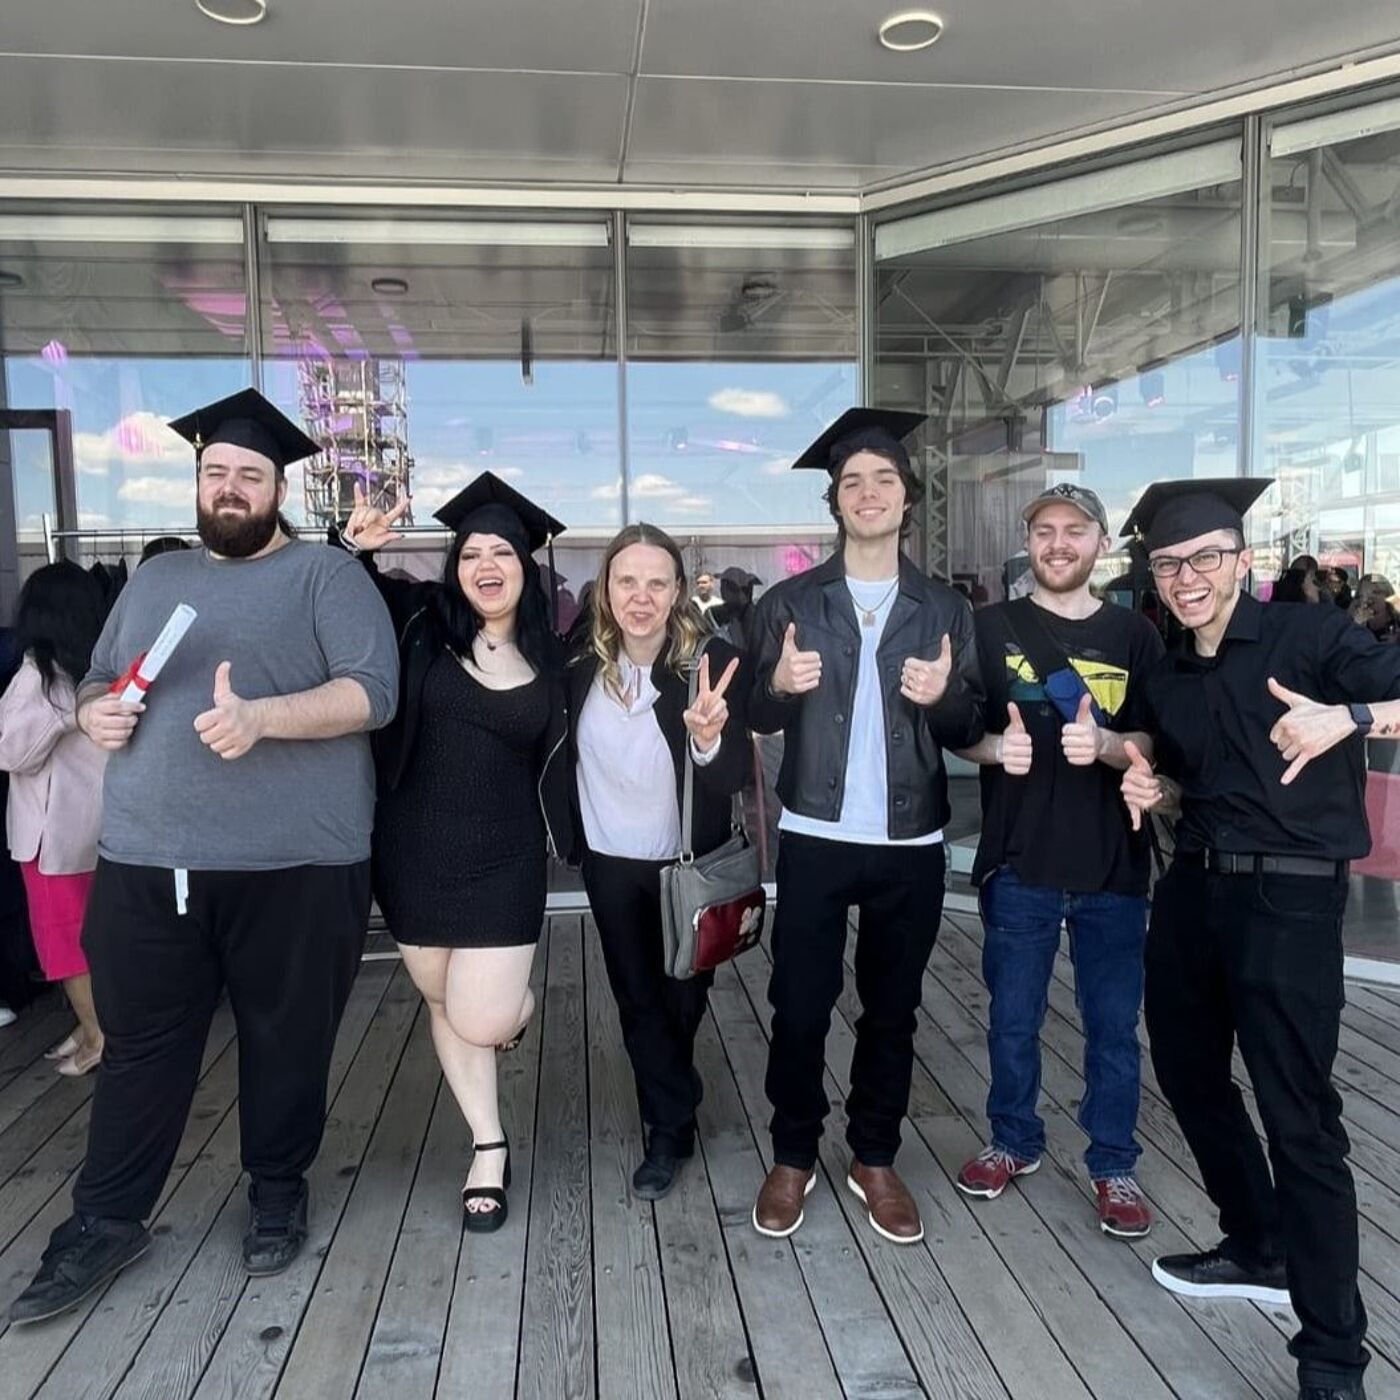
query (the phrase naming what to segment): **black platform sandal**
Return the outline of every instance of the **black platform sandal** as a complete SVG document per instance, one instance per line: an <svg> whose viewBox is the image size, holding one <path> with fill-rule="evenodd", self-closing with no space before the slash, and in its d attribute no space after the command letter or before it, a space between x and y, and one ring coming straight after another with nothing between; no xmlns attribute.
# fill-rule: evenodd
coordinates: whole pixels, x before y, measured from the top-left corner
<svg viewBox="0 0 1400 1400"><path fill-rule="evenodd" d="M464 1186L462 1193L465 1230L474 1233L490 1233L499 1229L505 1224L508 1213L507 1193L511 1183L510 1152L508 1138L500 1141L475 1145L475 1154L484 1151L505 1150L506 1156L502 1187L474 1187ZM494 1202L495 1208L489 1211L473 1211L466 1209L470 1202L479 1200Z"/></svg>

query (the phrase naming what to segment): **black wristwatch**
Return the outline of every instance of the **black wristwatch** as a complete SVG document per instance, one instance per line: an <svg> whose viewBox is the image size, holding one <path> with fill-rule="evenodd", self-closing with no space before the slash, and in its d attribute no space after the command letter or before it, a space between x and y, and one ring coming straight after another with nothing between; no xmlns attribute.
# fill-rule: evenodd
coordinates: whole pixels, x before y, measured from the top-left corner
<svg viewBox="0 0 1400 1400"><path fill-rule="evenodd" d="M1351 703L1349 707L1349 712L1356 726L1358 736L1365 738L1373 727L1374 720L1372 712L1369 706L1359 703Z"/></svg>

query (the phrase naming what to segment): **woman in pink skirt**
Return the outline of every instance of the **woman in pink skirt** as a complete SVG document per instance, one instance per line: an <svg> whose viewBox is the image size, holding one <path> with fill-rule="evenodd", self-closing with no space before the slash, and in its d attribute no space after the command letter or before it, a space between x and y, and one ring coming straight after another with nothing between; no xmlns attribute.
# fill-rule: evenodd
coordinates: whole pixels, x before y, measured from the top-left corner
<svg viewBox="0 0 1400 1400"><path fill-rule="evenodd" d="M24 661L0 700L0 767L11 774L5 826L11 855L21 866L36 952L46 979L61 982L79 1023L76 1032L55 1049L62 1075L84 1075L100 1061L103 1043L79 936L96 862L105 754L75 727L75 690L85 674L106 613L101 585L73 562L60 562L37 569L21 590L14 629Z"/></svg>

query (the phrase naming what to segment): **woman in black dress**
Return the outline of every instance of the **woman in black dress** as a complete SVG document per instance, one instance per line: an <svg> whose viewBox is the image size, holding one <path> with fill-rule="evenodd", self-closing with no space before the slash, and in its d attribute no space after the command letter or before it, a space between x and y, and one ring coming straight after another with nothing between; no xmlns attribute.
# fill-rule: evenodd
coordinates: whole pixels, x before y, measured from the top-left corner
<svg viewBox="0 0 1400 1400"><path fill-rule="evenodd" d="M534 1010L528 980L546 904L546 848L570 856L562 680L534 550L563 528L494 476L486 472L436 514L454 533L439 583L415 584L374 572L400 636L401 690L397 719L376 737L380 788L374 835L375 896L430 1012L432 1035L443 1072L472 1130L475 1152L463 1191L466 1229L479 1233L498 1229L506 1220L510 1149L499 1116L495 1054L517 1042ZM399 538L392 529L407 503L386 512L367 506L357 490L355 509L340 534L344 545L365 555Z"/></svg>

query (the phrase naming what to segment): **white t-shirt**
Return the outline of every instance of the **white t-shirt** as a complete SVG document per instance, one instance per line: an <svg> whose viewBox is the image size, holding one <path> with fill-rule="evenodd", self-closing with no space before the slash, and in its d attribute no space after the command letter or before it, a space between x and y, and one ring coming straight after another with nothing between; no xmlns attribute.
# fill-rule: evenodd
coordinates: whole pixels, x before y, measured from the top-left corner
<svg viewBox="0 0 1400 1400"><path fill-rule="evenodd" d="M936 844L943 839L941 830L902 840L891 840L888 834L888 790L885 718L877 661L878 646L898 592L898 580L868 581L846 578L860 624L861 645L846 767L842 809L837 822L824 821L783 809L778 829L810 836L859 844L913 846ZM874 614L874 625L866 626L863 620L866 611Z"/></svg>

